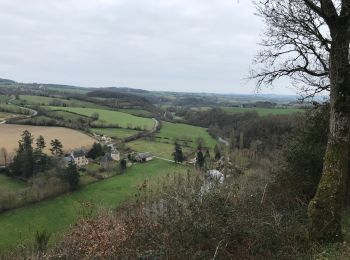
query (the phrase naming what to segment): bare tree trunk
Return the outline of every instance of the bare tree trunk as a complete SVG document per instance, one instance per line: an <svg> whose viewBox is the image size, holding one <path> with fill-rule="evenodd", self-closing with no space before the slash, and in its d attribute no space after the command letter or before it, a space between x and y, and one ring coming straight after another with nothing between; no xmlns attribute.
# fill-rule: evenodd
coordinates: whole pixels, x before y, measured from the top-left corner
<svg viewBox="0 0 350 260"><path fill-rule="evenodd" d="M330 59L331 98L330 133L324 161L323 173L315 196L309 204L308 212L310 223L310 234L313 238L321 240L337 240L341 238L341 218L343 206L346 199L347 183L348 179L350 148L350 76L349 53L349 41L347 31L347 24L342 24L338 21L331 31L333 41Z"/></svg>
<svg viewBox="0 0 350 260"><path fill-rule="evenodd" d="M3 154L4 161L4 165L7 166L7 160L8 154L6 148L1 148L1 150Z"/></svg>

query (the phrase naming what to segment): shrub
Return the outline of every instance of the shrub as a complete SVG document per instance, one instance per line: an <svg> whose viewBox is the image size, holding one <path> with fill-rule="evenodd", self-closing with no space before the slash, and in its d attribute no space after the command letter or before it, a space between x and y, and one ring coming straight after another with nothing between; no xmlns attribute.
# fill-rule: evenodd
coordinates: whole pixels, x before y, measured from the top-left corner
<svg viewBox="0 0 350 260"><path fill-rule="evenodd" d="M300 125L283 148L276 174L276 183L275 188L281 192L285 194L285 196L280 196L281 199L287 198L286 204L307 203L314 195L322 173L323 165L323 159L326 149L329 126L329 109L327 105L313 110L300 118Z"/></svg>
<svg viewBox="0 0 350 260"><path fill-rule="evenodd" d="M302 257L307 253L308 245L306 226L302 215L290 214L277 211L270 203L261 201L266 179L260 172L251 172L249 178L255 178L255 190L251 186L247 190L242 184L248 182L247 176L242 176L238 179L227 180L224 185L213 184L209 192L204 192L202 188L204 181L203 175L198 173L185 175L170 175L166 177L167 181L160 186L154 187L145 182L139 188L140 192L134 201L126 204L115 212L103 212L95 219L81 221L65 239L51 253L64 258L75 259L96 257L107 258L134 259L234 259L294 259Z"/></svg>

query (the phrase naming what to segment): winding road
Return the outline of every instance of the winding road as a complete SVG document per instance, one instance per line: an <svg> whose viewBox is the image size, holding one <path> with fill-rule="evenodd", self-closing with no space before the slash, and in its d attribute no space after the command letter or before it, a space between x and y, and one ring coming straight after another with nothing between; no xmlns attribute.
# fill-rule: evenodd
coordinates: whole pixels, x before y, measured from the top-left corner
<svg viewBox="0 0 350 260"><path fill-rule="evenodd" d="M25 107L17 106L18 107L25 110L29 111L29 115L24 116L27 118L30 118L35 116L39 113L36 110ZM6 122L6 118L5 120L0 121L0 125L3 124L7 123ZM12 99L8 101L8 104L12 104L9 102L14 100L15 99Z"/></svg>

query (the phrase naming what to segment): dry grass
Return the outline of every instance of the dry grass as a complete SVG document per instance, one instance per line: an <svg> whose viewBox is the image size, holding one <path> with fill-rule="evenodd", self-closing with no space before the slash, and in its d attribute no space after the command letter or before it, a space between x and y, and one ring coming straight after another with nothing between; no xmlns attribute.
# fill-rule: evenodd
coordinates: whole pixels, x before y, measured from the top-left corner
<svg viewBox="0 0 350 260"><path fill-rule="evenodd" d="M47 146L47 153L49 146L50 140L57 138L62 142L64 150L68 151L72 149L93 145L94 139L78 131L73 130L65 128L57 127L46 127L32 126L20 125L4 124L0 126L0 148L4 147L10 153L14 153L18 146L18 141L21 135L24 130L28 130L36 138L40 135L44 136ZM4 163L3 162L3 157L0 153L0 164Z"/></svg>

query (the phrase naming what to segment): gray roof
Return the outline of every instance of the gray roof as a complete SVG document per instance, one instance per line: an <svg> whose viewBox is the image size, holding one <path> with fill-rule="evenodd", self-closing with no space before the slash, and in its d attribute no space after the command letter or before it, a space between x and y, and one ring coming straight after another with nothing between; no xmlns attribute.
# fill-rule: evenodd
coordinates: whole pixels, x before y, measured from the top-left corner
<svg viewBox="0 0 350 260"><path fill-rule="evenodd" d="M74 157L76 158L77 157L81 157L85 156L85 151L81 149L77 150L75 150L72 152Z"/></svg>
<svg viewBox="0 0 350 260"><path fill-rule="evenodd" d="M64 162L68 163L72 161L74 159L70 156L67 156L63 158Z"/></svg>
<svg viewBox="0 0 350 260"><path fill-rule="evenodd" d="M136 157L141 159L145 159L153 156L150 152L146 152L144 153L139 153Z"/></svg>
<svg viewBox="0 0 350 260"><path fill-rule="evenodd" d="M113 161L113 160L110 153L106 153L101 159L101 163L105 163Z"/></svg>

